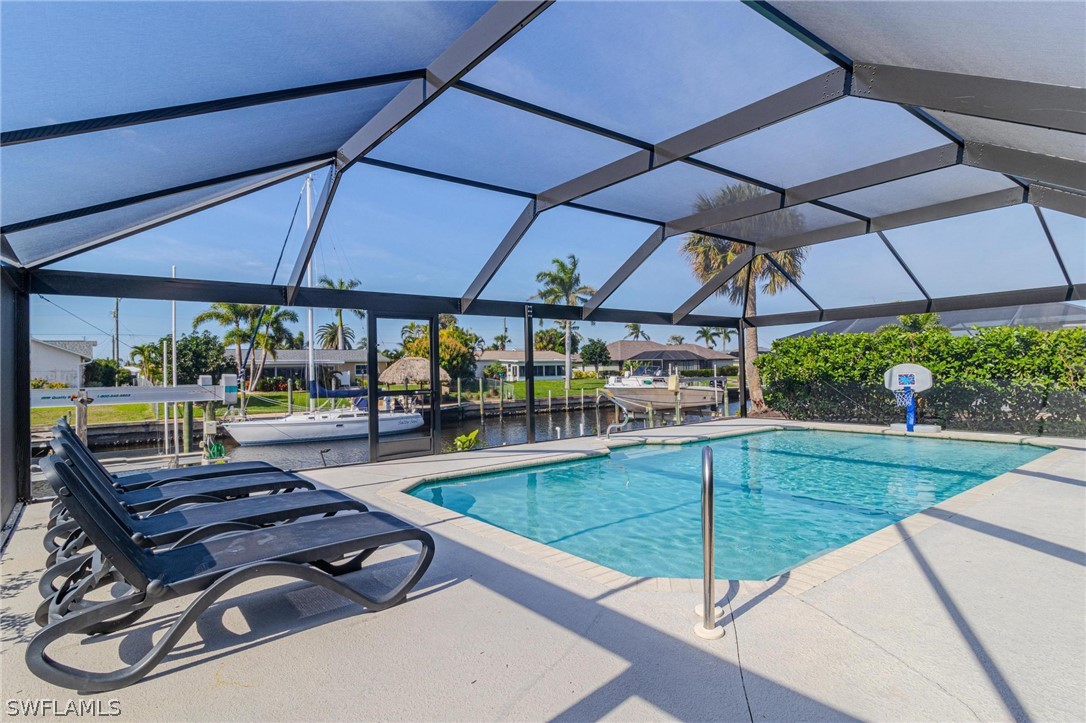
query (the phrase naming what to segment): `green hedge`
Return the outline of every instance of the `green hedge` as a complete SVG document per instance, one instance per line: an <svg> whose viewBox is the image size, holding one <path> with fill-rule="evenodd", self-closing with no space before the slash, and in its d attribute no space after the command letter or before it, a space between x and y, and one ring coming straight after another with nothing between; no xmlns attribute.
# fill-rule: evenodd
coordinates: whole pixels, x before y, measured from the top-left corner
<svg viewBox="0 0 1086 723"><path fill-rule="evenodd" d="M935 326L914 332L894 325L872 334L815 335L777 340L756 362L761 374L767 405L791 418L885 424L903 419L904 414L881 384L884 371L897 363L914 362L931 368L935 382L931 390L917 397L919 421L937 423L948 428L1086 437L1086 329L1068 329L1046 332L1032 328L1002 327L975 330L971 335L954 337L946 327Z"/></svg>
<svg viewBox="0 0 1086 723"><path fill-rule="evenodd" d="M700 378L709 378L714 376L713 369L689 369L685 370L680 370L679 374L683 377ZM717 367L717 376L734 376L738 374L738 366L731 365L729 366L721 366Z"/></svg>

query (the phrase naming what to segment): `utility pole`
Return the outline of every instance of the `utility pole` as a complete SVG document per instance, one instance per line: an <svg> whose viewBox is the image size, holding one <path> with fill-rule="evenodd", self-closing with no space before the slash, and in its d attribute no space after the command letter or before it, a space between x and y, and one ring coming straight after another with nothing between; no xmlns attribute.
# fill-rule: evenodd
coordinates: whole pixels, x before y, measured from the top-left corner
<svg viewBox="0 0 1086 723"><path fill-rule="evenodd" d="M113 349L113 359L115 363L119 363L120 358L119 325L119 298L115 298L115 303L112 315L114 322Z"/></svg>

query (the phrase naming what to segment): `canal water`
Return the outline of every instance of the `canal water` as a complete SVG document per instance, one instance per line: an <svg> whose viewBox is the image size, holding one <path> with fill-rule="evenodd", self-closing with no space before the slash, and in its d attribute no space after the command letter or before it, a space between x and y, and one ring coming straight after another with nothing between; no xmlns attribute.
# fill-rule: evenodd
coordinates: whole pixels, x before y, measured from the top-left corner
<svg viewBox="0 0 1086 723"><path fill-rule="evenodd" d="M367 462L369 457L367 438L295 444L238 447L226 438L228 454L231 461L264 461L284 469L305 469ZM527 428L525 415L459 420L443 420L441 432L441 448L443 452L452 452L455 438L477 429L481 447L523 444L527 441ZM563 412L536 412L536 441L546 441L580 435L593 436L598 433L596 409ZM160 454L162 449L129 447L98 453L102 459ZM599 419L604 431L608 424L614 421L613 409L601 409ZM710 417L684 413L684 422L704 421ZM639 429L646 426L645 420L633 420L625 429ZM739 404L733 403L729 414L737 414Z"/></svg>

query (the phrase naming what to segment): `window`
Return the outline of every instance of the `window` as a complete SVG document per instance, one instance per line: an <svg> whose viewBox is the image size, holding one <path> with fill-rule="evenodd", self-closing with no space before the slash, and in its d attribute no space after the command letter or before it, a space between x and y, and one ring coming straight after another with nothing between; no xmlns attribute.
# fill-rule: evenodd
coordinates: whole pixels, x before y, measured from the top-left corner
<svg viewBox="0 0 1086 723"><path fill-rule="evenodd" d="M368 374L367 365L365 364L356 364L354 367L354 375L357 377L363 377Z"/></svg>

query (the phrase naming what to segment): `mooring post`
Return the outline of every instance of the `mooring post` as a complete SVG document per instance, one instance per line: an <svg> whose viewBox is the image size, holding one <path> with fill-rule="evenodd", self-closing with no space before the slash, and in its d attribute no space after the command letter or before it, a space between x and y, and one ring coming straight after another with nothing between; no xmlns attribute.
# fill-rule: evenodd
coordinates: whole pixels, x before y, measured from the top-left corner
<svg viewBox="0 0 1086 723"><path fill-rule="evenodd" d="M183 449L185 453L190 453L192 450L193 410L193 403L190 401L184 402L183 427Z"/></svg>
<svg viewBox="0 0 1086 723"><path fill-rule="evenodd" d="M288 414L293 414L293 395L294 391L293 386L293 378L288 378L287 381L287 410Z"/></svg>
<svg viewBox="0 0 1086 723"><path fill-rule="evenodd" d="M90 402L85 391L81 391L79 395L75 399L75 430L77 435L85 445L88 443L87 418L88 417L87 406Z"/></svg>

